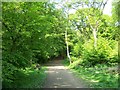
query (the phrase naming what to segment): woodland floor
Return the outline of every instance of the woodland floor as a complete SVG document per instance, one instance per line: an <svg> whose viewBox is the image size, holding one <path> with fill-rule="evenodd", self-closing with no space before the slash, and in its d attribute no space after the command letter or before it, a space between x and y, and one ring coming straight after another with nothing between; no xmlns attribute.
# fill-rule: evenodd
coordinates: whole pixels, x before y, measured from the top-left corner
<svg viewBox="0 0 120 90"><path fill-rule="evenodd" d="M75 74L71 71L65 67L61 64L62 62L62 60L53 60L55 61L50 61L49 63L45 65L47 68L47 70L45 72L47 73L47 77L44 84L43 88L86 88L87 87L83 81L83 80L75 76Z"/></svg>

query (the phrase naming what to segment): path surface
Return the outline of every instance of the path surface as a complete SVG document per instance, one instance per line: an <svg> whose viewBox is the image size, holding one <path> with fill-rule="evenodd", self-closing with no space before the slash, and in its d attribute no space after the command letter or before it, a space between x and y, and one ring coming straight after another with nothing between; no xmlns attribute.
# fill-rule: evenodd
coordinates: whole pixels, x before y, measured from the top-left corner
<svg viewBox="0 0 120 90"><path fill-rule="evenodd" d="M43 88L85 88L87 87L83 84L82 80L81 80L76 77L74 77L76 76L72 74L74 73L64 67L61 63L62 60L56 60L51 62L50 62L46 65L48 69L46 72L47 73L47 77L44 85Z"/></svg>

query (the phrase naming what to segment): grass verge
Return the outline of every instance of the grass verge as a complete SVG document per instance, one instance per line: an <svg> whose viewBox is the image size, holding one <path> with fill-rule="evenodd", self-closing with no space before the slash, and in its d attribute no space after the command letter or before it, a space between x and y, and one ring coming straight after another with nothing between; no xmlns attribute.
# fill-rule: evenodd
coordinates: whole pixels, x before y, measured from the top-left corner
<svg viewBox="0 0 120 90"><path fill-rule="evenodd" d="M68 67L68 68L74 72L75 72L76 75L80 78L84 80L85 80L85 81L88 85L90 88L118 88L118 76L119 78L118 74L119 75L118 73L114 71L110 71L108 66L106 65L97 65L93 67L85 67L75 64L77 63L70 64L72 65L68 65L68 61L67 60L65 61L64 59L63 63L64 65Z"/></svg>
<svg viewBox="0 0 120 90"><path fill-rule="evenodd" d="M46 73L44 72L46 69L46 67L41 67L41 69L39 70L31 68L26 68L26 70L21 70L15 74L15 81L12 83L11 88L41 88L44 82L46 77Z"/></svg>

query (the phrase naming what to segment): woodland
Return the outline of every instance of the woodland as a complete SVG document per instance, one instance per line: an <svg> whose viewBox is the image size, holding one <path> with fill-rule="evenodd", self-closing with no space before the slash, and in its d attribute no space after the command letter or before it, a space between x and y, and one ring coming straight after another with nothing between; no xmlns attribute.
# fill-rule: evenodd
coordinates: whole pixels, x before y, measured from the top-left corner
<svg viewBox="0 0 120 90"><path fill-rule="evenodd" d="M118 52L119 43L118 45L119 37L120 17L119 19L120 11L120 0L114 0L112 3L112 16L103 14L103 11L108 0L73 0L75 1L70 0L70 2L64 2L63 0L60 8L58 8L59 3L55 2L51 2L51 0L47 2L2 2L2 31L0 31L0 35L2 35L2 47L1 45L2 53L2 88L31 88L40 87L44 81L46 76L44 72L46 68L42 65L57 58L60 58L64 60L63 64L74 70L78 73L80 77L83 77L86 81L90 82L90 87L103 88L107 87L114 88L119 86L118 82L119 74L117 69L119 61ZM72 9L76 9L75 13L68 13Z"/></svg>

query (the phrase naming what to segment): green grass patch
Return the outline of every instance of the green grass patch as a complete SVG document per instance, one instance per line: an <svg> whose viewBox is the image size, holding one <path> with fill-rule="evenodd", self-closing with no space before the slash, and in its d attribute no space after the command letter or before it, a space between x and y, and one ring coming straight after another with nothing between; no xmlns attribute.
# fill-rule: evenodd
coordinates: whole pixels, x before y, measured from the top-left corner
<svg viewBox="0 0 120 90"><path fill-rule="evenodd" d="M111 68L106 65L97 65L93 67L85 67L81 66L76 62L72 64L67 67L69 68L76 73L74 74L76 75L80 78L84 80L85 80L85 81L88 85L89 87L94 88L118 88L118 72L110 71L109 68ZM66 65L68 65L67 63Z"/></svg>
<svg viewBox="0 0 120 90"><path fill-rule="evenodd" d="M65 66L69 66L69 60L68 59L64 59L62 62L63 65Z"/></svg>
<svg viewBox="0 0 120 90"><path fill-rule="evenodd" d="M12 84L11 87L14 88L41 88L45 80L46 76L45 70L46 68L45 67L41 67L41 69L39 70L31 68L26 68L26 70L21 70L15 74L15 80Z"/></svg>
<svg viewBox="0 0 120 90"><path fill-rule="evenodd" d="M87 81L90 87L97 88L117 88L118 86L118 74L117 73L115 74L116 73L112 74L107 72L103 70L95 70L95 68L86 68L80 67L77 69L73 69L76 70L80 78L81 78Z"/></svg>

